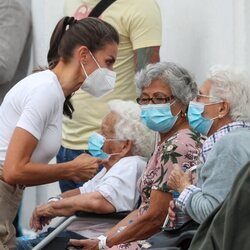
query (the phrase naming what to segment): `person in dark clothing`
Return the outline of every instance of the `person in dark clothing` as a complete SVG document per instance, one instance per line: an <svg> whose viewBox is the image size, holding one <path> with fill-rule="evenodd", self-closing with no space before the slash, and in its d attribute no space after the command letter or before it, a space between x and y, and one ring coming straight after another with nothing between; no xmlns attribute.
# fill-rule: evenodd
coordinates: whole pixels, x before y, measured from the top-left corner
<svg viewBox="0 0 250 250"><path fill-rule="evenodd" d="M249 221L250 217L250 211L249 207L250 201L250 160L239 173L236 179L230 192L225 200L204 222L199 228L193 239L191 244L189 250L237 250L239 249L244 250L248 250L250 245L250 240L249 235L250 229L250 225Z"/></svg>

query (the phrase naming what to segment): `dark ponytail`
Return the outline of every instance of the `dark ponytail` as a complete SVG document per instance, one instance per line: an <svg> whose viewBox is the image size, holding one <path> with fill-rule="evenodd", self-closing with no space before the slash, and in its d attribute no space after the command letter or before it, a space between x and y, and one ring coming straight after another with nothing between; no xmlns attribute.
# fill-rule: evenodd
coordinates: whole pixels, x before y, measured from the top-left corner
<svg viewBox="0 0 250 250"><path fill-rule="evenodd" d="M50 47L47 55L47 59L49 67L49 69L53 69L57 64L59 61L60 57L58 53L59 46L63 36L66 31L68 25L70 26L76 23L77 21L74 17L70 17L66 16L59 21L54 30L51 37L50 42Z"/></svg>
<svg viewBox="0 0 250 250"><path fill-rule="evenodd" d="M51 37L50 44L50 48L47 55L47 59L49 67L49 69L53 69L58 63L61 57L67 63L73 55L74 49L78 46L86 46L93 53L104 48L107 44L114 43L119 44L119 37L118 33L113 26L104 21L97 18L92 17L88 17L77 21L74 17L63 17L58 23L55 28ZM72 103L70 101L71 95L66 98L64 105L63 114L71 118L74 110Z"/></svg>
<svg viewBox="0 0 250 250"><path fill-rule="evenodd" d="M47 55L47 59L49 67L49 69L53 69L58 63L60 59L60 57L58 53L59 47L61 40L67 29L67 26L70 26L76 23L77 21L74 17L70 17L66 16L59 21L54 30L51 37L50 42L50 48ZM64 102L63 110L63 114L71 119L72 119L72 114L74 111L74 109L70 99L72 95L68 96L67 96Z"/></svg>

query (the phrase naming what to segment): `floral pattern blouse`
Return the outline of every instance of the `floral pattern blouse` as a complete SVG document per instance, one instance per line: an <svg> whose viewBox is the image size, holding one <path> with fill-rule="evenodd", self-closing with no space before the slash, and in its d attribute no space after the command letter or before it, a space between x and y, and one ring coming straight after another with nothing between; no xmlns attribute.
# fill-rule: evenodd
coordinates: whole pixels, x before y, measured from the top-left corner
<svg viewBox="0 0 250 250"><path fill-rule="evenodd" d="M181 166L184 171L195 165L200 164L199 156L203 140L199 133L197 133L188 129L184 129L179 131L171 137L157 146L157 147L147 165L141 178L140 178L138 187L141 195L141 204L139 209L139 213L142 214L148 209L149 205L151 190L160 190L164 192L169 192L170 190L167 185L167 181L172 169L173 169L173 164L177 163Z"/></svg>
<svg viewBox="0 0 250 250"><path fill-rule="evenodd" d="M141 195L141 204L138 211L138 216L140 216L148 210L149 206L151 190L160 190L163 192L169 192L170 190L167 185L167 181L172 169L173 169L173 164L177 163L181 166L184 171L195 165L201 164L199 157L204 139L200 134L195 132L188 129L184 129L179 131L170 138L161 143L159 143L148 163L139 181L138 185L139 191ZM112 247L111 250L140 250L143 241L136 241L134 242L130 242L117 245Z"/></svg>

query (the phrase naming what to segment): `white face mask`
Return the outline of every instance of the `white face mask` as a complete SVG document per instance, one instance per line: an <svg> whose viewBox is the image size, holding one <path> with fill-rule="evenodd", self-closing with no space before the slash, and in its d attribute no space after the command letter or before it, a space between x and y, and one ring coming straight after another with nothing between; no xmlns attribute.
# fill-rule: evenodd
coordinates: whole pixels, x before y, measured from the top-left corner
<svg viewBox="0 0 250 250"><path fill-rule="evenodd" d="M91 95L96 97L100 97L105 95L112 91L114 89L116 78L116 73L106 68L101 68L96 60L90 51L89 52L92 57L96 64L97 64L98 68L95 70L89 75L87 75L86 71L82 63L80 62L82 68L86 77L81 87L82 90L85 91Z"/></svg>

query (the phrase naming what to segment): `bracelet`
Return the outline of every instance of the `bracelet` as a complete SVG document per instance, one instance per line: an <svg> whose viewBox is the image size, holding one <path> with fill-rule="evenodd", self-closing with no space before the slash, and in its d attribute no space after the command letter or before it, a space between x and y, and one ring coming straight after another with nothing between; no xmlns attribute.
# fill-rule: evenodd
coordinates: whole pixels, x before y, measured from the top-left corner
<svg viewBox="0 0 250 250"><path fill-rule="evenodd" d="M47 203L52 202L58 201L63 199L61 195L56 195L58 196L50 197L47 201Z"/></svg>
<svg viewBox="0 0 250 250"><path fill-rule="evenodd" d="M103 235L102 235L97 238L99 241L98 245L99 249L100 250L106 250L107 248L106 242L107 240L107 236Z"/></svg>

